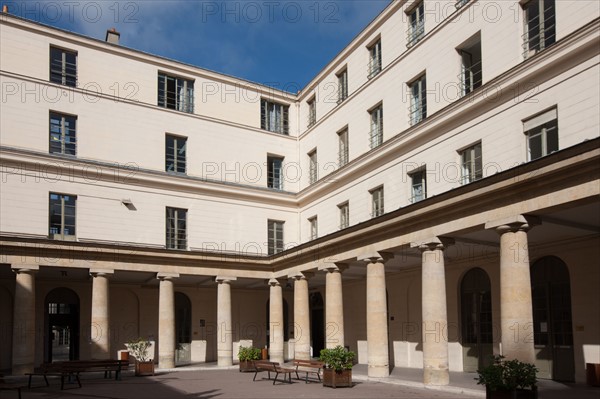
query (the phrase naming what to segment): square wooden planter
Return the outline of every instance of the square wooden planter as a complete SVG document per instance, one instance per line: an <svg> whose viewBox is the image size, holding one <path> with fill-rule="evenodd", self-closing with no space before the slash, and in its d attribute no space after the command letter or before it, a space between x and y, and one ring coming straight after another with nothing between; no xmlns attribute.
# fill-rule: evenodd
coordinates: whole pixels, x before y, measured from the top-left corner
<svg viewBox="0 0 600 399"><path fill-rule="evenodd" d="M154 365L153 361L143 362L136 361L135 366L135 375L138 376L153 376L154 374Z"/></svg>
<svg viewBox="0 0 600 399"><path fill-rule="evenodd" d="M336 370L324 368L323 371L323 386L331 387L335 388L340 387L352 387L352 370L344 370L340 372L334 371Z"/></svg>
<svg viewBox="0 0 600 399"><path fill-rule="evenodd" d="M252 360L240 360L239 363L239 371L242 372L255 372L254 361Z"/></svg>
<svg viewBox="0 0 600 399"><path fill-rule="evenodd" d="M538 399L538 392L537 386L530 390L519 389L508 391L492 391L486 387L486 399Z"/></svg>

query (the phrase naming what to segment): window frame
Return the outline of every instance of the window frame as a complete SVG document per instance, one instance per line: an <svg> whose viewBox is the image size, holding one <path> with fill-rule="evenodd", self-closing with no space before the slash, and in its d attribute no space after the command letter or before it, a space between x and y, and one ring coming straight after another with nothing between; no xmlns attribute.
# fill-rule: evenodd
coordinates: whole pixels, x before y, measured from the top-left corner
<svg viewBox="0 0 600 399"><path fill-rule="evenodd" d="M371 217L374 218L383 215L385 211L384 186L382 185L368 191L371 196Z"/></svg>
<svg viewBox="0 0 600 399"><path fill-rule="evenodd" d="M275 255L285 250L284 221L268 219L267 224L267 234L268 238L267 243L267 251L269 256ZM278 236L278 231L280 234L280 239Z"/></svg>
<svg viewBox="0 0 600 399"><path fill-rule="evenodd" d="M527 149L527 161L533 161L544 157L560 150L560 143L558 119L558 109L553 107L523 121L523 131L526 137ZM532 139L540 137L540 155L536 157L532 157ZM551 143L556 143L555 148L548 148L549 144L549 135L553 135Z"/></svg>
<svg viewBox="0 0 600 399"><path fill-rule="evenodd" d="M67 240L76 240L77 224L77 196L63 193L49 192L48 213L49 220L48 229L48 235L50 239ZM57 232L53 231L53 225L57 225L57 223L53 221L53 201L57 200L60 207L60 212L58 216L60 219ZM67 207L72 207L72 215L67 215L66 211ZM71 218L72 222L68 224L67 218ZM66 201L69 201L72 200L72 204L67 204ZM53 196L57 196L57 199L53 199Z"/></svg>
<svg viewBox="0 0 600 399"><path fill-rule="evenodd" d="M183 136L176 135L167 133L165 136L165 171L168 173L185 175L187 172L187 142L188 138ZM173 147L169 147L169 139L172 139L174 143ZM178 144L179 141L183 141L183 145L179 149ZM183 170L178 170L181 162L183 165ZM171 148L173 149L173 153L169 154L169 150ZM181 157L180 151L183 150L183 154ZM174 158L171 159L169 157L170 155ZM182 160L179 158L183 158Z"/></svg>
<svg viewBox="0 0 600 399"><path fill-rule="evenodd" d="M381 37L378 37L374 42L367 47L369 56L368 69L368 79L371 79L378 75L382 70L382 48Z"/></svg>
<svg viewBox="0 0 600 399"><path fill-rule="evenodd" d="M424 71L420 76L408 83L410 95L409 119L412 127L427 118L427 95L426 74Z"/></svg>
<svg viewBox="0 0 600 399"><path fill-rule="evenodd" d="M77 116L54 111L49 111L49 154L55 154L75 157L77 154ZM53 150L53 143L56 142L60 144L60 150ZM66 151L68 145L72 145L72 150L70 153ZM53 120L60 121L60 125L53 124ZM53 132L53 126L59 129ZM53 140L53 136L58 136L57 140Z"/></svg>
<svg viewBox="0 0 600 399"><path fill-rule="evenodd" d="M415 203L425 200L427 197L427 180L426 165L416 170L410 172L409 176L411 184L411 192L410 203L414 204ZM421 191L417 194L417 187L419 187Z"/></svg>
<svg viewBox="0 0 600 399"><path fill-rule="evenodd" d="M521 3L524 15L524 24L523 26L524 32L522 36L523 42L523 56L525 59L553 45L556 41L556 0L529 0ZM532 3L537 5L537 18L530 15ZM531 27L532 22L537 19L538 24ZM547 11L550 15L545 15ZM551 5L547 6L548 2Z"/></svg>
<svg viewBox="0 0 600 399"><path fill-rule="evenodd" d="M289 105L282 103L261 98L260 107L261 105L261 129L274 133L286 135L289 135ZM270 111L280 115L275 117L275 121L271 121L271 119L267 117ZM269 110L272 105L273 109Z"/></svg>
<svg viewBox="0 0 600 399"><path fill-rule="evenodd" d="M267 155L267 188L283 191L284 185L283 171L284 157L273 155ZM275 167L278 161L280 166L276 169Z"/></svg>
<svg viewBox="0 0 600 399"><path fill-rule="evenodd" d="M77 73L78 71L78 52L76 51L67 49L52 45L50 45L49 56L49 81L53 83L59 84L71 87L77 87L78 79ZM57 51L60 55L60 65L56 64L54 56ZM68 61L68 57L73 55L74 63ZM68 70L69 64L75 64L71 67L71 71ZM60 71L55 67L60 66Z"/></svg>
<svg viewBox="0 0 600 399"><path fill-rule="evenodd" d="M348 227L349 227L350 223L349 202L349 201L344 202L338 205L337 206L339 210L339 229L342 230Z"/></svg>
<svg viewBox="0 0 600 399"><path fill-rule="evenodd" d="M318 238L318 216L314 216L310 218L308 218L309 226L309 240L314 240Z"/></svg>
<svg viewBox="0 0 600 399"><path fill-rule="evenodd" d="M425 35L425 17L424 2L423 0L416 4L415 4L409 9L406 12L408 19L407 43L406 45L407 49L412 47L422 40Z"/></svg>
<svg viewBox="0 0 600 399"><path fill-rule="evenodd" d="M171 74L166 72L158 71L157 90L157 106L163 108L193 114L194 112L194 86L195 80ZM173 81L175 91L169 91L169 81ZM173 93L173 97L169 97L169 93ZM181 88L181 92L179 92L180 86ZM161 85L161 79L163 80Z"/></svg>
<svg viewBox="0 0 600 399"><path fill-rule="evenodd" d="M317 182L319 177L318 176L318 166L317 149L315 148L307 154L309 161L309 184L313 184Z"/></svg>
<svg viewBox="0 0 600 399"><path fill-rule="evenodd" d="M383 142L383 131L384 127L383 118L383 103L381 102L373 107L368 111L369 115L370 125L370 133L369 138L370 150L379 147Z"/></svg>
<svg viewBox="0 0 600 399"><path fill-rule="evenodd" d="M345 165L349 162L349 131L348 126L344 127L344 128L337 132L338 138L338 166L341 167Z"/></svg>
<svg viewBox="0 0 600 399"><path fill-rule="evenodd" d="M338 84L338 95L337 104L341 104L348 96L348 69L349 68L345 67L336 74Z"/></svg>
<svg viewBox="0 0 600 399"><path fill-rule="evenodd" d="M187 218L188 211L187 209L175 207L167 207L165 209L165 239L166 237L165 245L166 249L175 250L187 250L188 246L188 216ZM183 231L183 237L181 237L179 222L183 221L184 226ZM183 218L180 217L180 213L183 213ZM173 219L173 223L169 222ZM170 210L172 213L170 216Z"/></svg>
<svg viewBox="0 0 600 399"><path fill-rule="evenodd" d="M483 178L482 146L481 141L459 150L461 162L461 185L468 184Z"/></svg>
<svg viewBox="0 0 600 399"><path fill-rule="evenodd" d="M316 115L316 96L314 96L307 100L308 110L307 125L307 129L308 129L315 125L317 120Z"/></svg>

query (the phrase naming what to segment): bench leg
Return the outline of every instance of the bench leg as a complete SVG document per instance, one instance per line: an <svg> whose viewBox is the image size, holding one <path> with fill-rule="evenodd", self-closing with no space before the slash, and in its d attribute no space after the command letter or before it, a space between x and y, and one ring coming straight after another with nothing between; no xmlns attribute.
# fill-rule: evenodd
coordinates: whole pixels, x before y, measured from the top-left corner
<svg viewBox="0 0 600 399"><path fill-rule="evenodd" d="M28 389L31 389L32 376L30 373L28 383Z"/></svg>
<svg viewBox="0 0 600 399"><path fill-rule="evenodd" d="M255 374L253 380L254 382L258 373L258 371L255 371Z"/></svg>

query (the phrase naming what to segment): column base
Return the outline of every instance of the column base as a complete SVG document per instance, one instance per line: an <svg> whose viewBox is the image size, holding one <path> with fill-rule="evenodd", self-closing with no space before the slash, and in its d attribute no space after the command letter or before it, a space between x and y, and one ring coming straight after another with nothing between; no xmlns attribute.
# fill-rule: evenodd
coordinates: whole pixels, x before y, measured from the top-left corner
<svg viewBox="0 0 600 399"><path fill-rule="evenodd" d="M218 358L217 362L218 366L224 366L222 367L228 366L232 366L233 364L233 360L230 353L230 355L229 356L225 355L219 355Z"/></svg>
<svg viewBox="0 0 600 399"><path fill-rule="evenodd" d="M301 352L296 349L294 358L298 360L311 360L310 353L311 352L304 352L306 351Z"/></svg>
<svg viewBox="0 0 600 399"><path fill-rule="evenodd" d="M368 368L368 377L372 377L379 378L388 377L390 373L389 366L385 365L381 366L373 366L369 365Z"/></svg>
<svg viewBox="0 0 600 399"><path fill-rule="evenodd" d="M161 369L171 369L175 368L175 364L174 359L170 358L166 359L159 356L158 368Z"/></svg>
<svg viewBox="0 0 600 399"><path fill-rule="evenodd" d="M25 374L26 373L33 373L34 371L34 365L32 362L31 364L27 364L15 365L12 366L11 374L14 376L21 376Z"/></svg>
<svg viewBox="0 0 600 399"><path fill-rule="evenodd" d="M449 371L446 369L423 369L423 381L425 385L431 385L438 386L449 385Z"/></svg>

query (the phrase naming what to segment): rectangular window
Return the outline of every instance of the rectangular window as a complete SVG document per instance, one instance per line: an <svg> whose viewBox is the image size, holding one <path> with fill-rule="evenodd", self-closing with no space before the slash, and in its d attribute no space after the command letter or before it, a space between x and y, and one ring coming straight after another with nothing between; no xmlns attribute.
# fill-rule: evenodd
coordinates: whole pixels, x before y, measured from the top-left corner
<svg viewBox="0 0 600 399"><path fill-rule="evenodd" d="M424 5L424 1L422 1L410 10L408 14L409 18L409 28L407 34L407 47L410 48L421 40L424 36L425 28Z"/></svg>
<svg viewBox="0 0 600 399"><path fill-rule="evenodd" d="M381 72L382 68L381 40L379 40L368 48L369 53L368 78L372 78Z"/></svg>
<svg viewBox="0 0 600 399"><path fill-rule="evenodd" d="M49 153L76 156L76 123L77 117L74 116L50 112L49 117Z"/></svg>
<svg viewBox="0 0 600 399"><path fill-rule="evenodd" d="M273 255L282 252L284 249L284 233L283 228L284 222L280 221L268 220L268 255Z"/></svg>
<svg viewBox="0 0 600 399"><path fill-rule="evenodd" d="M318 219L316 216L309 219L308 218L310 229L310 240L314 240L318 238Z"/></svg>
<svg viewBox="0 0 600 399"><path fill-rule="evenodd" d="M187 249L187 210L185 209L166 207L166 245L167 249L176 249L183 250Z"/></svg>
<svg viewBox="0 0 600 399"><path fill-rule="evenodd" d="M370 191L371 196L372 208L372 212L371 217L377 217L384 214L384 192L383 187L376 188Z"/></svg>
<svg viewBox="0 0 600 399"><path fill-rule="evenodd" d="M370 117L370 137L369 135L370 147L371 149L375 148L382 144L383 140L383 108L382 104L369 111Z"/></svg>
<svg viewBox="0 0 600 399"><path fill-rule="evenodd" d="M338 205L340 218L339 221L339 228L342 229L349 227L349 202L345 202L345 203Z"/></svg>
<svg viewBox="0 0 600 399"><path fill-rule="evenodd" d="M54 193L49 193L49 234L50 238L59 239L74 239L76 232L75 228L76 218L76 196Z"/></svg>
<svg viewBox="0 0 600 399"><path fill-rule="evenodd" d="M525 58L538 52L553 44L556 39L556 25L555 16L556 12L555 5L555 0L530 0L523 5L525 14L525 32L523 35L523 54Z"/></svg>
<svg viewBox="0 0 600 399"><path fill-rule="evenodd" d="M309 160L309 178L310 184L311 184L315 183L318 179L318 166L317 155L317 151L316 149L314 150L308 154Z"/></svg>
<svg viewBox="0 0 600 399"><path fill-rule="evenodd" d="M340 72L336 75L338 80L338 99L337 103L339 104L345 100L348 96L348 73L347 69L344 69L344 70Z"/></svg>
<svg viewBox="0 0 600 399"><path fill-rule="evenodd" d="M269 101L262 99L261 102L261 129L286 135L289 135L289 106Z"/></svg>
<svg viewBox="0 0 600 399"><path fill-rule="evenodd" d="M309 128L313 126L316 122L316 97L314 97L307 101L308 109L308 118L307 127Z"/></svg>
<svg viewBox="0 0 600 399"><path fill-rule="evenodd" d="M283 190L283 173L282 175L283 158L275 157L267 157L267 166L268 170L267 181L267 187L272 189Z"/></svg>
<svg viewBox="0 0 600 399"><path fill-rule="evenodd" d="M50 81L56 83L72 87L76 87L77 83L77 52L61 49L54 47L50 47Z"/></svg>
<svg viewBox="0 0 600 399"><path fill-rule="evenodd" d="M421 77L409 84L410 93L411 99L411 104L409 110L409 120L411 121L411 125L415 125L425 119L427 115L426 81L426 75L422 75Z"/></svg>
<svg viewBox="0 0 600 399"><path fill-rule="evenodd" d="M159 72L158 77L158 106L183 112L190 113L194 113L194 81L168 75Z"/></svg>
<svg viewBox="0 0 600 399"><path fill-rule="evenodd" d="M348 131L347 127L338 133L338 158L339 168L347 164L349 160L349 150Z"/></svg>
<svg viewBox="0 0 600 399"><path fill-rule="evenodd" d="M426 183L426 169L424 168L418 171L417 171L410 174L411 184L411 197L410 202L414 203L418 202L427 198Z"/></svg>
<svg viewBox="0 0 600 399"><path fill-rule="evenodd" d="M527 137L528 149L528 156L530 161L543 157L559 150L559 139L558 134L557 111L555 108L528 120L524 121L524 131Z"/></svg>
<svg viewBox="0 0 600 399"><path fill-rule="evenodd" d="M481 142L464 150L460 153L461 159L461 171L462 175L461 180L462 184L467 184L473 182L482 178L482 149Z"/></svg>
<svg viewBox="0 0 600 399"><path fill-rule="evenodd" d="M186 172L186 152L187 138L171 135L166 135L165 144L165 168L166 172L171 172L185 174Z"/></svg>
<svg viewBox="0 0 600 399"><path fill-rule="evenodd" d="M461 59L461 74L460 79L461 83L462 95L465 95L473 91L482 85L482 72L481 43L479 33L475 39L474 37L475 42L462 48L458 49Z"/></svg>

